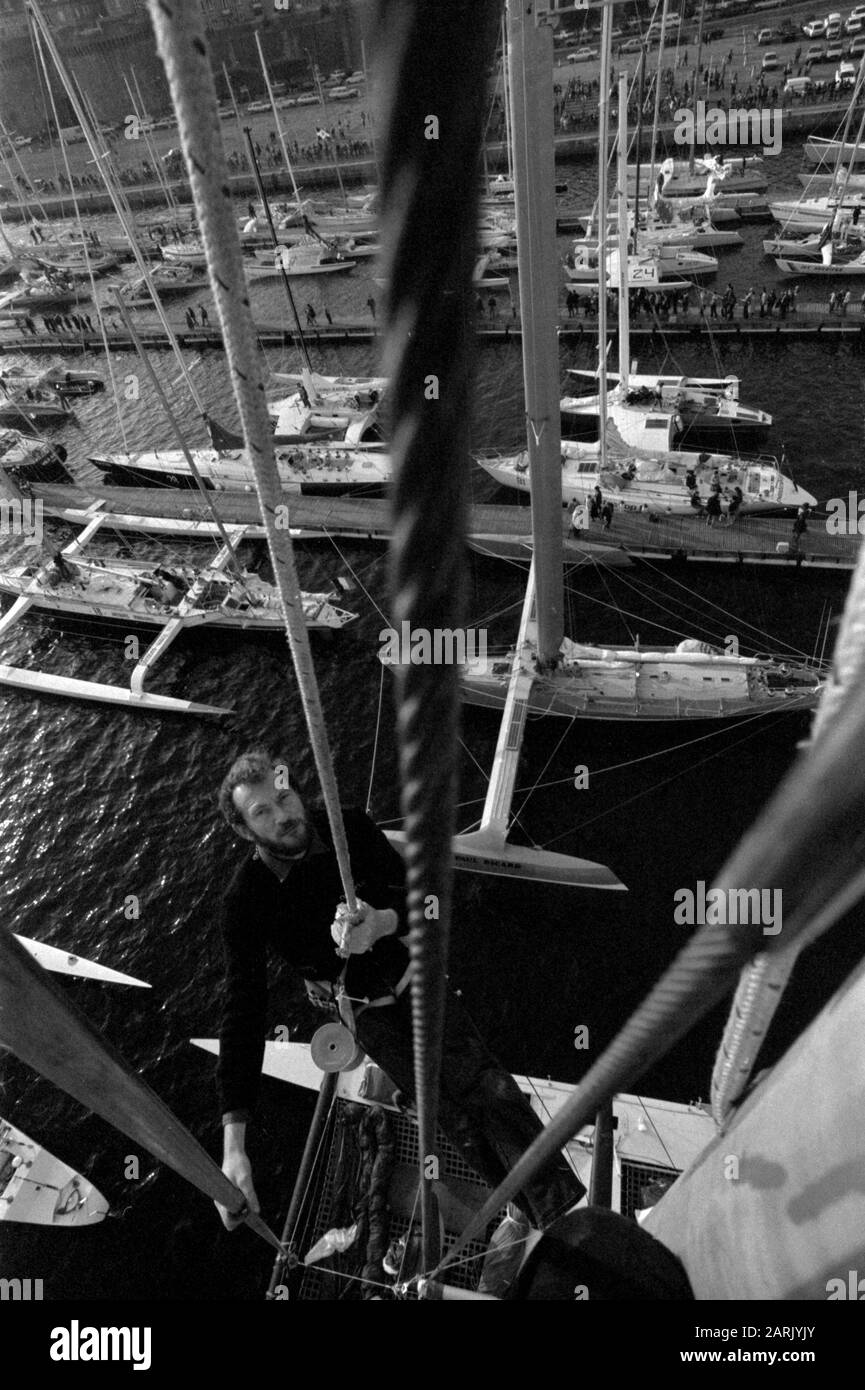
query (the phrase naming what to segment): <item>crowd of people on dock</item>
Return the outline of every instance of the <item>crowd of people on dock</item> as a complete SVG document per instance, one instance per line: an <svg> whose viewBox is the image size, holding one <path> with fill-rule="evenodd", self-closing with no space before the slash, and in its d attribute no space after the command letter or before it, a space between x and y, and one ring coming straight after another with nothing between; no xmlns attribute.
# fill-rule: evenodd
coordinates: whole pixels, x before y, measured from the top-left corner
<svg viewBox="0 0 865 1390"><path fill-rule="evenodd" d="M784 89L787 79L794 76L811 76L812 63L803 57L801 46L778 72L776 82L769 83L756 65L737 67L732 49L721 61L703 65L695 82L693 75L681 77L681 69L689 67L686 49L680 57L676 68L668 67L661 72L660 122L675 120L678 111L693 102L695 95L711 101L712 105L724 111L793 105L793 99ZM555 118L558 132L565 133L596 129L600 86L599 78L573 76L565 83L554 83ZM824 78L812 78L810 88L795 101L813 103L841 98L845 91L843 84L835 81L833 76ZM492 139L504 139L504 112L494 109ZM647 83L643 117L652 119L654 108L653 86ZM634 95L629 102L628 123L636 125L639 115L639 99Z"/></svg>
<svg viewBox="0 0 865 1390"><path fill-rule="evenodd" d="M675 322L679 316L690 316L707 322L774 318L784 320L799 313L799 284L781 288L762 286L758 291L753 285L741 294L729 282L722 292L692 286L687 289L668 291L639 288L628 291L632 323L640 323L644 314L650 321ZM599 292L593 288L585 294L566 287L564 297L568 319L596 319L599 311ZM854 300L851 290L830 290L827 307L829 314L845 317ZM608 290L606 307L608 319L613 320L618 312L618 290ZM865 289L857 300L861 314L865 314ZM822 308L816 301L807 308Z"/></svg>

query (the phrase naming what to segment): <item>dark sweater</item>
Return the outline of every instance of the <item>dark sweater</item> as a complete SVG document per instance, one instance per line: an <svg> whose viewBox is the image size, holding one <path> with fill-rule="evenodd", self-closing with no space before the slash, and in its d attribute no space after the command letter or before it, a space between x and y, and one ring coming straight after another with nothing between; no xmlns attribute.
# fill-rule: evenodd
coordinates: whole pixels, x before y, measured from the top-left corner
<svg viewBox="0 0 865 1390"><path fill-rule="evenodd" d="M337 955L330 928L343 892L326 817L313 814L310 819L316 833L305 857L295 863L282 883L255 852L241 865L226 892L222 927L226 963L225 994L218 1075L222 1112L240 1121L248 1118L257 1098L265 1041L268 949L278 954L306 980L337 980L346 962ZM399 938L407 932L403 859L373 822L359 809L344 811L345 828L357 896L375 908L395 908L398 918L397 935L379 939L370 951L349 957L345 981L346 992L354 999L377 998L387 994L400 980L408 966L408 953Z"/></svg>

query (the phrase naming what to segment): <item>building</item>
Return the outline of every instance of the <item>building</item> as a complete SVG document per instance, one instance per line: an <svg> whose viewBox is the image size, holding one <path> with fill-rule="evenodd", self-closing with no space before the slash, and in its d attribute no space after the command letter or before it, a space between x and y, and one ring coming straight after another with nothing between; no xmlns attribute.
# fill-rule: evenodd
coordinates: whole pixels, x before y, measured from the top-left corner
<svg viewBox="0 0 865 1390"><path fill-rule="evenodd" d="M361 65L363 33L372 0L200 0L215 72L219 75L224 64L241 99L262 95L263 83L254 37L258 31L273 79L295 89L312 85L314 67L324 76L337 69L351 71ZM157 52L146 0L40 0L58 48L102 123L118 124L131 112L125 81L133 70L148 114L158 116L170 110L168 88ZM21 135L36 135L48 128L50 108L38 68L23 0L0 0L0 116L9 131ZM61 126L76 121L58 79L52 72L51 81Z"/></svg>

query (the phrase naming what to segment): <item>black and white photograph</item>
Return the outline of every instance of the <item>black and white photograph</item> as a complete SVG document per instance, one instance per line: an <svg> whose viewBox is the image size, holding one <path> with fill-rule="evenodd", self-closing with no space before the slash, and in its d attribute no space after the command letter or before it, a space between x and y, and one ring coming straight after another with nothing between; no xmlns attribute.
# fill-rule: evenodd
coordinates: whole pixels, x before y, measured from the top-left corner
<svg viewBox="0 0 865 1390"><path fill-rule="evenodd" d="M299 1323L276 1303L570 1302L580 1347L628 1371L731 1362L830 1368L853 1338L843 1314L813 1306L865 1299L865 482L865 4L839 13L805 0L0 0L0 1303L23 1365L62 1378L101 1363L154 1375L270 1365Z"/></svg>

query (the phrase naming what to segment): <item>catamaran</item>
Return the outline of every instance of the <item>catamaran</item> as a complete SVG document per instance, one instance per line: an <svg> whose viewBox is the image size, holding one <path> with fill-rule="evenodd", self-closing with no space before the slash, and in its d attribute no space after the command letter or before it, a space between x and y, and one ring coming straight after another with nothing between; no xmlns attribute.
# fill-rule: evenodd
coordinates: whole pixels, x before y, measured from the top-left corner
<svg viewBox="0 0 865 1390"><path fill-rule="evenodd" d="M54 615L66 615L165 627L179 619L188 627L208 626L220 630L264 632L281 631L282 620L276 590L257 575L246 571L233 575L225 573L226 556L200 568L183 562L166 566L119 557L84 557L79 551L73 563L62 553L47 565L19 564L0 570L0 592L15 598L17 603L0 621L0 633L7 630L7 620L17 607L16 620L25 607ZM335 606L333 592L303 593L303 615L310 630L334 630L346 627L357 615Z"/></svg>
<svg viewBox="0 0 865 1390"><path fill-rule="evenodd" d="M628 372L619 375L608 371L608 379L616 382L607 399L607 418L621 441L633 448L652 453L670 453L681 447L717 449L750 448L763 439L772 424L771 414L742 404L739 399L739 379L733 375L722 379ZM597 394L564 396L561 403L563 431L568 437L579 437L588 432L597 433L599 401ZM568 374L583 379L596 379L597 373L571 368Z"/></svg>

